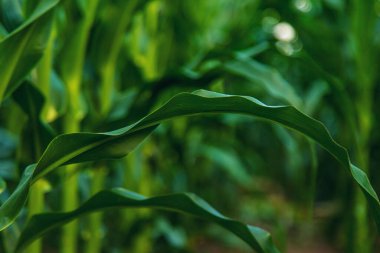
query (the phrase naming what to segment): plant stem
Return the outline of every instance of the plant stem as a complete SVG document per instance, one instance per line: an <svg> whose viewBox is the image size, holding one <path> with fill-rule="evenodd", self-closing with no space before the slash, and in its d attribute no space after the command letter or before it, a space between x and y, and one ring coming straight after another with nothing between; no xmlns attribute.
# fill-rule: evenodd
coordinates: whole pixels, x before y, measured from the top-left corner
<svg viewBox="0 0 380 253"><path fill-rule="evenodd" d="M28 214L29 218L33 215L39 213L41 213L44 209L44 194L46 191L46 181L45 183L43 179L40 179L33 184L30 189L30 192L28 206ZM31 253L38 253L42 252L42 240L36 240L35 242L30 245L26 251L26 252Z"/></svg>
<svg viewBox="0 0 380 253"><path fill-rule="evenodd" d="M57 34L56 29L55 22L53 22L52 27L51 33L49 37L44 55L38 65L37 68L38 86L45 98L45 105L42 112L42 116L45 120L50 121L54 119L49 114L49 109L54 108L51 103L50 88L50 79L52 70L54 51L54 42Z"/></svg>
<svg viewBox="0 0 380 253"><path fill-rule="evenodd" d="M132 14L138 2L135 0L130 1L125 1L121 7L121 11L120 16L115 17L114 23L115 22L113 38L111 38L112 44L106 58L103 63L100 69L101 85L101 115L106 118L112 105L112 98L115 88L115 72L117 65L118 56L121 49L122 43L126 29L131 21ZM94 253L101 252L101 241L103 236L102 225L102 213L96 213L89 216L89 239L86 243L85 248L85 253ZM99 168L93 176L91 183L91 193L92 195L101 190L104 183L107 172L106 168Z"/></svg>
<svg viewBox="0 0 380 253"><path fill-rule="evenodd" d="M50 77L52 64L53 54L52 54L55 35L54 24L48 40L44 55L41 60L37 67L37 79L38 85L46 100L45 103L45 108L50 106L49 96L50 88ZM47 183L42 178L34 183L30 189L30 195L28 205L28 214L29 218L35 214L43 212L45 204L44 197L45 193L47 189ZM35 134L33 139L35 148L34 149L34 161L38 160L42 154L42 148L40 138L41 137ZM38 253L42 252L42 240L37 240L27 248L27 252L34 253ZM38 133L38 129L34 129L34 133Z"/></svg>
<svg viewBox="0 0 380 253"><path fill-rule="evenodd" d="M102 219L103 215L100 211L89 215L89 220L88 224L89 236L88 240L86 241L84 253L97 253L101 252L102 244L103 233L102 224ZM92 171L91 184L91 195L93 195L100 191L103 187L104 183L107 173L107 168L103 167L99 167L94 171Z"/></svg>
<svg viewBox="0 0 380 253"><path fill-rule="evenodd" d="M369 143L372 126L372 96L374 87L375 73L374 67L376 59L374 57L374 43L372 39L376 17L374 10L374 1L371 0L367 1L356 0L352 2L352 42L356 71L356 95L355 99L357 120L357 127L355 143L356 158L360 167L368 174L370 165L369 160ZM352 252L357 253L371 253L374 241L371 235L371 227L368 218L368 206L363 194L356 187L355 192L355 207L353 212L354 218L354 230Z"/></svg>
<svg viewBox="0 0 380 253"><path fill-rule="evenodd" d="M78 204L78 196L77 192L78 188L78 176L76 173L77 164L66 166L63 175L63 184L62 207L62 211L70 211L76 208ZM61 244L62 242L61 253L72 253L76 252L77 248L77 222L75 221L68 224L63 227L62 239ZM65 130L68 132L79 132L79 121L75 120L76 116L73 116L71 121L70 118L66 118L65 123ZM69 115L73 115L71 112Z"/></svg>
<svg viewBox="0 0 380 253"><path fill-rule="evenodd" d="M131 0L129 1L125 1L122 6L120 6L121 11L120 16L114 17L117 18L113 20L112 24L116 23L115 24L112 35L113 38L111 38L112 44L108 53L106 59L104 59L100 69L101 83L101 113L103 117L106 116L110 109L111 105L112 97L115 87L114 83L115 75L115 71L117 66L117 62L120 51L122 47L123 37L124 39L125 32L132 19L132 15L137 5L138 1L136 0Z"/></svg>
<svg viewBox="0 0 380 253"><path fill-rule="evenodd" d="M146 67L146 76L148 80L153 80L159 76L159 71L158 56L159 38L158 34L159 14L160 5L163 3L157 1L156 2L152 2L147 6L146 13L146 28L148 33L151 37L147 50L147 57L148 59Z"/></svg>
<svg viewBox="0 0 380 253"><path fill-rule="evenodd" d="M68 110L64 119L64 129L66 133L78 132L80 129L80 121L84 117L80 99L81 97L81 87L85 54L89 34L95 15L99 0L93 0L88 2L84 18L76 25L72 36L68 42L68 47L62 65L62 77L67 87L68 93ZM77 165L70 165L65 168L63 179L63 186L62 207L63 211L68 211L77 207L78 203L78 176L76 172ZM76 220L63 227L63 231L61 243L61 253L75 253L77 250L77 236L78 226Z"/></svg>
<svg viewBox="0 0 380 253"><path fill-rule="evenodd" d="M62 211L70 211L76 208L78 204L78 197L77 193L78 185L78 176L76 173L76 165L70 165L65 168L63 179L64 179L63 186L64 191L62 198ZM62 245L61 250L62 253L72 253L76 252L77 248L77 226L78 226L76 221L75 221L68 224L63 227L62 242L61 240Z"/></svg>
<svg viewBox="0 0 380 253"><path fill-rule="evenodd" d="M152 191L151 188L153 182L150 176L149 169L144 163L143 154L143 149L144 149L143 145L138 147L132 152L124 159L125 163L125 168L123 182L124 180L124 187L143 194L150 195ZM148 217L152 213L147 209L142 209L132 212L125 210L121 210L121 220L120 226L125 232L131 229L134 220ZM152 248L149 241L152 236L152 230L148 228L143 230L137 237L134 242L131 246L131 251L134 252L144 253L145 252L152 252Z"/></svg>

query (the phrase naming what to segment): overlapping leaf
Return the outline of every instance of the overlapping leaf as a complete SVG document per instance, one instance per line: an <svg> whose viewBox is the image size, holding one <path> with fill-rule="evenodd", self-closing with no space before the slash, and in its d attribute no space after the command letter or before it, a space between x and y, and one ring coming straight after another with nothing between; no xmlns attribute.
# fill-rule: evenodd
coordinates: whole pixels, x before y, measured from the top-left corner
<svg viewBox="0 0 380 253"><path fill-rule="evenodd" d="M99 192L77 209L70 212L50 213L33 216L20 237L17 247L17 251L21 250L36 239L40 237L48 231L56 227L63 225L80 216L87 213L101 210L105 208L116 207L141 208L142 207L164 209L172 211L186 213L218 224L239 237L247 243L259 253L275 253L279 252L272 243L271 237L268 232L257 227L246 225L235 220L229 219L221 214L202 199L193 194L185 193L167 195L148 198L133 192L120 188Z"/></svg>
<svg viewBox="0 0 380 253"><path fill-rule="evenodd" d="M156 125L152 125L138 131L129 131L131 127L107 133L87 133L67 134L58 136L50 143L39 162L35 165L28 166L24 172L21 180L14 192L0 208L0 231L11 225L21 210L26 201L30 185L33 180L62 165L79 162L92 161L103 159L119 158L126 155L138 145L147 136L155 129Z"/></svg>
<svg viewBox="0 0 380 253"><path fill-rule="evenodd" d="M34 162L39 159L42 153L53 138L54 136L54 132L40 117L43 107L45 103L45 98L37 88L33 86L34 85L26 80L13 94L14 99L28 117L27 127L23 130L23 137L27 137L21 139L25 141L22 146L25 147L22 153L24 157L27 157L28 161Z"/></svg>
<svg viewBox="0 0 380 253"><path fill-rule="evenodd" d="M380 206L378 198L370 183L366 174L351 163L347 151L334 141L322 123L307 116L291 106L267 106L254 98L245 96L229 95L202 90L192 93L182 93L175 96L155 111L134 124L111 132L103 133L85 133L67 134L56 137L49 145L36 166L36 170L33 176L25 175L25 179L4 205L0 207L0 230L8 226L20 210L12 209L12 213L6 208L9 206L8 202L21 203L26 202L17 198L26 198L26 194L16 194L27 190L30 181L35 180L61 165L104 159L118 158L126 155L147 136L151 133L160 122L176 117L198 114L217 113L233 113L246 114L279 123L287 127L295 130L314 140L334 156L344 167L350 175L363 191L371 208L372 213L378 226L380 225Z"/></svg>
<svg viewBox="0 0 380 253"><path fill-rule="evenodd" d="M26 203L30 186L30 184L33 174L36 165L31 165L26 168L20 181L16 189L8 199L1 205L0 210L0 231L4 229L13 223L20 211Z"/></svg>
<svg viewBox="0 0 380 253"><path fill-rule="evenodd" d="M41 57L49 35L53 14L52 9L58 2L58 0L42 0L28 20L27 20L3 40L0 44L0 102L6 97L10 95L17 87L29 72L35 65Z"/></svg>

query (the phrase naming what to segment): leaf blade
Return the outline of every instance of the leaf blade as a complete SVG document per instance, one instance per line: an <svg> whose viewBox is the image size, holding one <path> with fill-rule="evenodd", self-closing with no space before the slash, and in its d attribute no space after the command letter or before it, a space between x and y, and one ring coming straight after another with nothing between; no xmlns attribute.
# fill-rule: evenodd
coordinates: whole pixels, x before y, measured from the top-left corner
<svg viewBox="0 0 380 253"><path fill-rule="evenodd" d="M3 40L0 43L0 64L3 68L0 68L0 102L14 91L29 72L35 65L41 57L47 41L53 16L53 8L58 4L58 0L44 0L39 5L35 11L28 20Z"/></svg>
<svg viewBox="0 0 380 253"><path fill-rule="evenodd" d="M342 164L351 177L360 187L366 197L378 228L380 228L380 205L378 197L376 193L372 187L366 174L350 162L348 151L333 140L326 127L320 122L302 113L292 106L269 106L252 97L233 95L229 95L202 90L192 93L181 93L175 96L155 111L133 124L120 129L105 133L83 133L62 135L55 138L49 145L36 166L36 173L31 180L35 180L57 167L66 164L90 161L95 157L98 159L115 158L128 154L138 142L138 140L142 140L150 134L160 122L177 117L199 114L222 113L233 113L246 114L275 122L299 132L317 142ZM118 140L125 142L120 149L115 150L109 149L102 144ZM63 146L72 153L68 154L61 154L54 148L59 146ZM129 134L133 140L133 137L137 137L133 145L129 145ZM80 138L82 137L87 141L84 146L81 143ZM125 143L130 148L122 150ZM91 154L91 150L96 150L94 154ZM106 150L101 150L103 146ZM60 158L66 156L64 160ZM0 226L0 230L4 228Z"/></svg>
<svg viewBox="0 0 380 253"><path fill-rule="evenodd" d="M277 253L279 252L273 244L269 233L261 228L250 226L224 216L202 199L194 194L188 193L182 193L166 195L148 198L133 192L120 188L116 188L111 190L101 191L92 197L76 210L64 213L56 213L42 214L33 216L22 233L18 242L16 251L20 251L30 243L52 229L67 223L87 213L102 210L106 208L114 207L151 208L168 210L188 214L216 223L236 235L258 252L265 253Z"/></svg>

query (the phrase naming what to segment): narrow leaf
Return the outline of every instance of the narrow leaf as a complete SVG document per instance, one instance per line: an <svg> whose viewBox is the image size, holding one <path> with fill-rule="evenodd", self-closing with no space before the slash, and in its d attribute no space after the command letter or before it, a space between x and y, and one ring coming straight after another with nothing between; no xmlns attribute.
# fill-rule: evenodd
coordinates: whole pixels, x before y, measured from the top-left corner
<svg viewBox="0 0 380 253"><path fill-rule="evenodd" d="M261 253L277 253L279 252L273 244L270 234L266 231L260 228L244 224L235 220L230 219L222 215L205 201L196 195L189 193L180 193L148 198L133 192L120 188L99 192L77 209L70 212L66 212L42 214L33 216L23 231L18 242L17 248L17 252L52 229L63 225L84 214L112 207L154 208L167 210L189 214L218 224L234 234L250 245L251 248Z"/></svg>
<svg viewBox="0 0 380 253"><path fill-rule="evenodd" d="M32 179L35 180L61 165L66 164L122 157L126 155L140 142L153 131L156 126L162 121L181 116L212 113L237 113L250 115L282 124L305 135L318 143L335 157L344 167L348 173L361 188L367 199L376 223L380 228L380 204L376 193L372 187L366 174L351 163L346 149L334 141L324 125L320 122L302 113L291 106L268 106L256 99L248 96L227 95L208 91L201 90L193 93L182 93L175 96L158 109L134 124L111 132L95 134L89 133L66 134L56 137L49 145L42 156L36 167L36 172ZM12 212L5 215L16 216L18 212ZM4 224L0 224L0 230L4 228Z"/></svg>
<svg viewBox="0 0 380 253"><path fill-rule="evenodd" d="M114 132L98 134L90 133L69 134L58 136L50 143L41 160L37 165L32 165L26 168L19 184L16 189L0 208L0 231L11 225L21 210L27 200L29 188L33 180L32 176L35 174L35 169L44 167L47 171L65 164L84 161L93 161L101 159L106 159L119 158L124 156L135 148L147 136L155 129L156 125L137 131L123 132L116 136Z"/></svg>
<svg viewBox="0 0 380 253"><path fill-rule="evenodd" d="M31 165L26 168L20 181L16 189L8 199L1 205L0 210L0 231L4 229L13 223L19 213L25 204L27 200L29 190L31 181L35 167L35 165Z"/></svg>
<svg viewBox="0 0 380 253"><path fill-rule="evenodd" d="M31 17L2 41L0 43L0 71L0 102L12 93L29 72L35 65L41 57L49 35L53 14L52 9L58 2L58 0L42 0Z"/></svg>

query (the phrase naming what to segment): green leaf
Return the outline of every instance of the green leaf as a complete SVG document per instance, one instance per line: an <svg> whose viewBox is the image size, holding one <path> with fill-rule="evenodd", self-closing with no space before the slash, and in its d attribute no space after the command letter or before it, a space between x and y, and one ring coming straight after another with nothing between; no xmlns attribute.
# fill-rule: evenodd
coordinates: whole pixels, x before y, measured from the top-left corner
<svg viewBox="0 0 380 253"><path fill-rule="evenodd" d="M157 126L157 124L148 126L135 132L133 128L134 125L114 131L105 133L77 133L61 135L57 137L50 143L36 167L34 180L38 179L52 170L62 165L107 159L117 159L125 156L130 152L148 136Z"/></svg>
<svg viewBox="0 0 380 253"><path fill-rule="evenodd" d="M20 2L21 1L9 0L1 0L0 3L0 11L1 21L4 25L7 30L11 31L15 29L20 25L21 25L24 20L24 16Z"/></svg>
<svg viewBox="0 0 380 253"><path fill-rule="evenodd" d="M0 70L0 102L6 97L10 95L17 87L42 56L49 35L53 14L52 9L58 2L58 0L42 0L28 20L0 42Z"/></svg>
<svg viewBox="0 0 380 253"><path fill-rule="evenodd" d="M138 131L129 130L133 125L124 129L120 129L116 131L105 133L81 133L60 135L54 139L47 148L38 164L29 166L24 172L20 183L12 194L0 208L0 231L11 225L21 210L27 199L30 186L33 180L62 165L66 164L105 159L112 159L119 158L126 155L136 147L140 143L155 129L157 125L147 127ZM34 173L40 168L41 174ZM34 174L38 176L31 178Z"/></svg>
<svg viewBox="0 0 380 253"><path fill-rule="evenodd" d="M20 181L16 189L8 199L1 205L0 210L0 231L11 225L16 218L18 214L26 203L30 186L31 181L35 167L35 165L31 165L26 168Z"/></svg>
<svg viewBox="0 0 380 253"><path fill-rule="evenodd" d="M104 159L118 158L126 155L147 136L151 133L160 122L177 117L199 114L220 113L231 113L246 114L275 122L297 131L314 140L334 156L344 167L348 173L361 188L366 197L378 227L380 227L380 204L376 193L372 187L365 172L355 166L351 163L346 149L334 141L325 127L321 122L309 117L291 106L268 106L253 97L222 94L203 90L192 93L182 93L175 96L158 109L134 124L117 130L105 133L81 133L60 135L50 143L36 166L36 172L32 180L37 179L61 165ZM0 210L0 219L11 220L20 210L9 213L3 211L1 205ZM3 229L11 223L0 223L0 230ZM12 195L9 201L17 197Z"/></svg>
<svg viewBox="0 0 380 253"><path fill-rule="evenodd" d="M173 194L148 198L133 192L120 188L110 190L102 191L92 197L76 210L69 212L52 213L36 215L32 217L20 236L16 251L20 251L26 246L53 228L61 226L82 215L87 213L101 210L112 207L130 207L139 208L144 207L162 209L189 214L218 224L236 235L258 252L263 253L275 253L279 252L273 244L270 234L266 231L260 228L243 224L243 223L225 217L212 207L205 201L194 194L186 193Z"/></svg>
<svg viewBox="0 0 380 253"><path fill-rule="evenodd" d="M236 60L230 61L225 63L224 67L227 71L232 73L236 75L239 75L256 84L259 85L267 91L271 95L276 98L280 99L294 106L298 107L302 104L302 100L300 98L297 94L295 90L281 75L277 70L266 65L260 63L254 60L240 56Z"/></svg>
<svg viewBox="0 0 380 253"><path fill-rule="evenodd" d="M28 117L28 122L26 127L23 132L23 138L20 138L26 142L22 144L23 150L22 155L28 159L27 161L31 161L30 163L36 162L41 156L43 152L54 136L54 133L50 126L41 120L41 115L42 109L45 103L45 99L43 95L31 82L25 81L19 87L13 94L14 99L25 113Z"/></svg>

